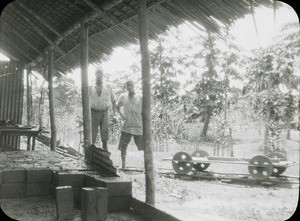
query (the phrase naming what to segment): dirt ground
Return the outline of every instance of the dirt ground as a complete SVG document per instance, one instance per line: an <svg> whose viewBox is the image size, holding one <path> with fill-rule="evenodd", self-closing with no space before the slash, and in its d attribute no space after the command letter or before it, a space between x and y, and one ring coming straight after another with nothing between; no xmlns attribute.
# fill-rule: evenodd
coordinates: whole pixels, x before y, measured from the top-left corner
<svg viewBox="0 0 300 221"><path fill-rule="evenodd" d="M176 179L172 176L168 177L156 174L155 180L156 192L155 199L156 203L156 207L171 214L176 217L185 221L211 220L222 221L232 220L255 221L259 220L264 221L281 221L289 219L294 213L298 205L299 195L299 183L296 182L288 185L279 184L275 185L267 186L255 184L235 183L226 183L214 180L188 180ZM1 208L15 218L19 220L29 221L34 220L55 220L55 202L53 198L30 198L32 199L4 200L0 200ZM235 144L234 145L234 156L239 157L252 157L262 153L262 139L255 130L248 129L234 133ZM169 151L163 152L153 152L154 164L157 171L163 168L172 172L172 166L170 161L163 161L164 158L172 157L177 151L185 151L190 154L196 149L203 149L208 151L210 155L213 155L213 146L208 144L199 144L197 145L169 143ZM295 176L299 177L299 157L300 131L292 131L292 135L291 140L286 140L287 156L289 161L296 161L295 165L288 168L283 175ZM133 196L138 199L145 201L145 174L141 172L123 171L119 170L117 174L133 181ZM211 172L248 174L247 166L243 165L223 164L211 164L207 170ZM138 152L132 142L129 147L127 159L127 164L129 168L133 167L143 169L144 165L144 161L143 152ZM113 213L108 216L109 221L116 220L139 221L140 217L135 214L121 213L115 214ZM109 148L114 165L118 168L121 164L120 153L117 149L117 145L110 144ZM75 211L75 216L74 220L80 220L80 211ZM64 162L63 167L69 167L71 162ZM74 166L77 167L75 162Z"/></svg>
<svg viewBox="0 0 300 221"><path fill-rule="evenodd" d="M234 220L255 221L259 220L264 221L281 221L289 219L294 213L298 205L299 197L299 183L295 183L288 185L281 184L268 186L258 185L252 185L233 183L226 183L218 181L200 180L185 180L169 178L162 176L156 175L156 207L157 207L185 221L208 220ZM244 131L235 132L234 157L252 157L262 153L262 137L258 135L257 131L249 129ZM195 146L186 144L180 145L173 143L170 147L170 152L153 152L154 163L156 168L172 169L171 161L163 161L164 158L171 157L178 151L185 151L191 154L196 148L206 150L213 156L213 147L210 145L202 145ZM288 168L282 175L299 177L299 141L300 135L299 131L292 131L291 140L285 140L288 160L296 162L296 164ZM129 177L133 182L133 196L141 200L145 201L145 174L136 172L124 172L120 171L119 175ZM248 174L248 169L246 165L220 164L215 163L210 165L207 171L225 173L237 173ZM137 151L133 143L129 148L126 165L143 168L143 153ZM112 158L116 165L120 166L120 152L115 150L117 147L111 145Z"/></svg>

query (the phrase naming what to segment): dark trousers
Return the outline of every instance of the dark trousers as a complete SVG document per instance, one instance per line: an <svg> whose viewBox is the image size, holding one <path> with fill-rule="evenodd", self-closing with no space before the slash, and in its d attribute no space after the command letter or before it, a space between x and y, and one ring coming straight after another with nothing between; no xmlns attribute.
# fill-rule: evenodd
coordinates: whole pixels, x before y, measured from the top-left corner
<svg viewBox="0 0 300 221"><path fill-rule="evenodd" d="M92 109L91 111L92 129L92 141L93 143L96 141L99 129L99 125L100 126L100 130L101 140L104 141L108 141L109 137L108 128L108 112L107 110L101 111L97 111Z"/></svg>

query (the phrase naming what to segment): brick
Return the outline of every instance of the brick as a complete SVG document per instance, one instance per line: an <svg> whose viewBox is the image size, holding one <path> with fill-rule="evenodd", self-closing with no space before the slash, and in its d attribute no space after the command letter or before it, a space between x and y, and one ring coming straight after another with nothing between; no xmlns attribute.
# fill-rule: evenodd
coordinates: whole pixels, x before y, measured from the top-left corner
<svg viewBox="0 0 300 221"><path fill-rule="evenodd" d="M26 185L26 197L37 196L54 195L54 187L53 183L30 183Z"/></svg>
<svg viewBox="0 0 300 221"><path fill-rule="evenodd" d="M74 206L79 209L80 209L81 203L81 187L76 187L72 188L73 190L73 198Z"/></svg>
<svg viewBox="0 0 300 221"><path fill-rule="evenodd" d="M26 171L24 170L4 170L3 172L2 170L2 175L3 183L25 183L26 181Z"/></svg>
<svg viewBox="0 0 300 221"><path fill-rule="evenodd" d="M1 187L1 198L20 198L25 197L25 183L9 183L7 184L2 184Z"/></svg>
<svg viewBox="0 0 300 221"><path fill-rule="evenodd" d="M115 212L128 211L130 209L131 201L132 196L109 196L108 199L108 212Z"/></svg>
<svg viewBox="0 0 300 221"><path fill-rule="evenodd" d="M73 209L74 209L73 200L73 191L71 186L58 186L60 187L56 187L56 206L57 216L57 220L71 220L74 218L74 214Z"/></svg>
<svg viewBox="0 0 300 221"><path fill-rule="evenodd" d="M130 181L123 181L119 179L107 179L101 178L102 183L101 186L104 187L108 188L108 196L131 196L132 194L132 182Z"/></svg>
<svg viewBox="0 0 300 221"><path fill-rule="evenodd" d="M53 181L53 171L49 169L35 169L33 170L27 170L27 183L52 183Z"/></svg>
<svg viewBox="0 0 300 221"><path fill-rule="evenodd" d="M66 186L79 187L83 187L84 185L84 174L78 174L62 173L58 173L57 176L57 186Z"/></svg>
<svg viewBox="0 0 300 221"><path fill-rule="evenodd" d="M106 188L96 187L92 188L90 187L85 187L87 188L82 188L81 193L81 220L84 221L93 221L95 220L100 221L105 221L107 217L108 209L108 191Z"/></svg>
<svg viewBox="0 0 300 221"><path fill-rule="evenodd" d="M102 187L100 186L104 183L100 180L98 180L93 177L89 175L84 175L84 187Z"/></svg>

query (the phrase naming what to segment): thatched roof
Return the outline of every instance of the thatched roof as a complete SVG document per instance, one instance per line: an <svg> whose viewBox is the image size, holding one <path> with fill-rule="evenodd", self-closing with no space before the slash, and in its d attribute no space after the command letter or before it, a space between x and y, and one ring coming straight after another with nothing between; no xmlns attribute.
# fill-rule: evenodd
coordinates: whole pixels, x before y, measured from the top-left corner
<svg viewBox="0 0 300 221"><path fill-rule="evenodd" d="M16 0L5 7L1 15L0 24L0 51L8 56L17 58L34 69L39 70L47 66L47 56L49 47L55 47L55 67L57 71L64 73L80 66L80 24L83 22L89 24L89 62L92 63L99 61L108 56L113 48L117 46L124 46L137 42L138 37L137 16L137 0ZM186 21L197 22L210 32L218 32L219 28L217 20L225 25L229 25L237 19L251 13L251 7L263 6L272 6L273 0L147 0L149 37L153 38L159 34L165 32L168 27L172 26L176 26Z"/></svg>

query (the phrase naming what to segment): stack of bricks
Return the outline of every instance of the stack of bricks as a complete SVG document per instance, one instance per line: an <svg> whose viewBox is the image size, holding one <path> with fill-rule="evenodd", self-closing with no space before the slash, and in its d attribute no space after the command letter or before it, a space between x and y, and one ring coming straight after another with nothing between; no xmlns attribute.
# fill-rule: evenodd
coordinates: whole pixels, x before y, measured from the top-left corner
<svg viewBox="0 0 300 221"><path fill-rule="evenodd" d="M56 187L56 206L57 216L57 220L72 220L74 217L73 209L74 209L73 197L73 193L72 188L71 186L58 186L60 187Z"/></svg>
<svg viewBox="0 0 300 221"><path fill-rule="evenodd" d="M26 196L26 170L22 169L23 170L3 170L2 173L1 191L0 196L2 198L21 198Z"/></svg>
<svg viewBox="0 0 300 221"><path fill-rule="evenodd" d="M96 175L94 176L77 173L70 173L54 172L49 169L19 169L17 170L6 170L0 171L0 198L15 198L39 196L54 195L56 187L56 195L57 193L57 187L68 187L72 192L72 198L74 206L80 209L82 197L82 189L88 187L95 189L102 190L102 202L107 202L107 212L116 212L129 210L132 196L132 181L125 181L118 177L114 177L104 178Z"/></svg>
<svg viewBox="0 0 300 221"><path fill-rule="evenodd" d="M52 175L52 170L46 169L30 169L32 170L19 169L17 170L12 169L8 170L4 170L0 172L0 183L1 187L0 196L2 198L17 198L37 196L53 195L54 189Z"/></svg>
<svg viewBox="0 0 300 221"><path fill-rule="evenodd" d="M53 171L49 169L30 169L32 170L27 170L27 176L26 193L26 197L39 196L52 195L54 194L53 175Z"/></svg>
<svg viewBox="0 0 300 221"><path fill-rule="evenodd" d="M108 192L107 188L99 187L84 187L86 188L82 188L81 195L81 220L84 221L95 221L93 220L101 221L105 221L107 217L108 209L108 200L107 202L108 196Z"/></svg>
<svg viewBox="0 0 300 221"><path fill-rule="evenodd" d="M73 191L73 196L74 204L76 208L80 208L81 202L81 188L84 187L84 174L74 173L61 173L57 172L59 173L54 173L54 185L57 186L71 186Z"/></svg>
<svg viewBox="0 0 300 221"><path fill-rule="evenodd" d="M93 177L86 175L85 176L85 186L88 187L103 187L108 189L108 212L114 212L125 211L130 209L131 200L132 196L132 182L130 181L125 181L120 178L116 177L110 178L103 178Z"/></svg>

